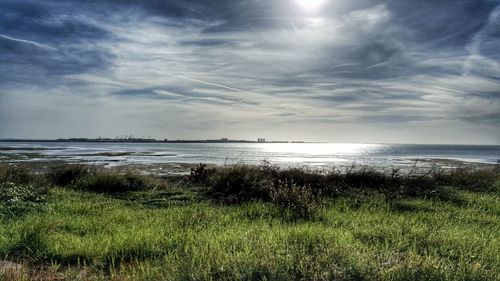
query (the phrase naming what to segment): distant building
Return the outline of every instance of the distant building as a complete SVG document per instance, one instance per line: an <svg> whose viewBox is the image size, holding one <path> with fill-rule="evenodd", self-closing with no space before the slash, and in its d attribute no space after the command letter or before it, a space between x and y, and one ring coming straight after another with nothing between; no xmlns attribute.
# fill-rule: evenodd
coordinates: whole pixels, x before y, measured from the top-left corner
<svg viewBox="0 0 500 281"><path fill-rule="evenodd" d="M266 139L264 138L258 138L258 142L261 143L265 143L266 141Z"/></svg>

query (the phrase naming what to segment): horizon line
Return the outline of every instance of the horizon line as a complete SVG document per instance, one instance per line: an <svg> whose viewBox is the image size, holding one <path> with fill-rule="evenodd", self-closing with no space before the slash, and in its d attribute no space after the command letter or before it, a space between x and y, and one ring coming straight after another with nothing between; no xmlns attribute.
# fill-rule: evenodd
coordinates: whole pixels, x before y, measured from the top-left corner
<svg viewBox="0 0 500 281"><path fill-rule="evenodd" d="M173 143L177 142L188 143L201 143L206 142L233 143L237 142L244 143L258 143L263 144L267 143L312 144L361 144L384 145L451 145L474 146L500 146L500 143L488 143L484 144L474 143L412 143L390 142L349 142L327 141L278 140L268 140L263 137L264 141L259 141L260 138L256 138L257 140L223 138L213 139L170 139L166 138L162 139L152 138L107 138L109 137L98 138L72 137L70 138L0 138L0 142L89 142L112 143L118 142L125 143Z"/></svg>

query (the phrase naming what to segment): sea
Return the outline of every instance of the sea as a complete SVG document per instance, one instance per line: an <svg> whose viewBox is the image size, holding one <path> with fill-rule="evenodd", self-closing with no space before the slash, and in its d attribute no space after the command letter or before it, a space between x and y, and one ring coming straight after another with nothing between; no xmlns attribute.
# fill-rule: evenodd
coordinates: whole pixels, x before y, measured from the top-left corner
<svg viewBox="0 0 500 281"><path fill-rule="evenodd" d="M9 162L48 162L53 161L60 162L93 164L111 167L131 165L169 165L179 167L185 167L199 163L218 165L235 164L259 164L266 162L274 165L319 168L344 167L361 165L379 168L392 168L425 167L436 165L447 168L465 165L500 165L500 145L432 145L410 144L366 144L344 143L127 143L55 142L0 142L0 161Z"/></svg>

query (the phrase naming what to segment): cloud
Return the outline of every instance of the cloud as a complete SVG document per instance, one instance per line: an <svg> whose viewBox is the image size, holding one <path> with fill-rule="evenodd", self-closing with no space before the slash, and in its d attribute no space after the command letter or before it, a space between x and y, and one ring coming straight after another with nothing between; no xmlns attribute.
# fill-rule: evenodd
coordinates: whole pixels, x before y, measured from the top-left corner
<svg viewBox="0 0 500 281"><path fill-rule="evenodd" d="M97 25L95 15L87 10L78 12L67 4L60 4L50 1L35 3L31 1L7 1L0 2L0 59L3 63L3 67L0 67L0 84L4 87L28 83L39 84L61 84L65 82L61 76L72 74L98 70L102 70L112 57L110 53L99 47L98 41L111 39L111 35Z"/></svg>
<svg viewBox="0 0 500 281"><path fill-rule="evenodd" d="M129 134L159 137L218 137L222 135L238 138L258 136L293 138L302 131L312 140L336 140L400 142L438 142L456 139L462 142L500 143L500 133L494 124L499 121L500 69L499 2L490 0L401 1L397 0L327 1L326 5L316 11L305 11L292 0L260 1L254 0L126 1L4 1L0 3L0 86L0 111L18 112L28 100L32 104L55 101L40 112L35 106L25 107L35 115L52 116L50 107L59 107L54 97L64 100L73 111L57 109L58 114L73 121L72 112L84 115L91 112L103 125L94 131L83 121L78 121L89 136L103 135L103 131L112 135ZM10 117L0 121L0 125L13 136L30 136L30 129L20 130L24 121ZM61 124L61 132L52 129L47 137L76 134ZM74 108L72 103L92 104L92 109ZM477 137L458 136L467 129L476 132ZM336 131L341 129L353 138L339 137ZM408 131L412 129L420 133L416 136ZM359 130L372 133L361 136ZM39 125L51 127L50 121Z"/></svg>
<svg viewBox="0 0 500 281"><path fill-rule="evenodd" d="M10 37L2 34L0 34L0 38L1 38L14 41L17 42L28 44L41 48L55 51L57 49L51 46L33 41Z"/></svg>

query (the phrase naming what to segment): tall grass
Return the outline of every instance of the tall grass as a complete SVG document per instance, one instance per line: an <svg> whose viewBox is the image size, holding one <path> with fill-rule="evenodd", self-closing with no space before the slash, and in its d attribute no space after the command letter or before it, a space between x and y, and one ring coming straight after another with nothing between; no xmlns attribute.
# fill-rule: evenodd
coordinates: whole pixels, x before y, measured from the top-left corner
<svg viewBox="0 0 500 281"><path fill-rule="evenodd" d="M498 280L500 273L500 240L498 234L500 227L500 202L498 170L436 171L409 175L393 171L384 173L362 168L340 171L315 172L302 169L286 169L266 165L258 167L238 166L196 170L182 182L171 186L167 179L141 177L140 184L130 184L129 175L107 171L92 171L88 173L71 173L70 180L59 181L52 173L38 174L36 183L27 183L10 176L3 178L0 184L0 207L12 201L11 206L34 204L20 215L11 216L0 223L0 257L24 264L29 269L25 279L42 279L46 276L61 276L73 281L84 272L88 280ZM480 177L482 182L472 187L466 186L466 178ZM457 173L464 176L459 180L451 180ZM48 183L43 190L39 185L44 181ZM14 280L0 275L0 280ZM9 212L0 208L0 214Z"/></svg>
<svg viewBox="0 0 500 281"><path fill-rule="evenodd" d="M152 187L151 182L145 177L137 175L128 174L122 175L123 174L105 173L99 173L89 176L85 176L77 180L71 187L77 189L96 192L109 193L117 193L131 191L137 191L146 189Z"/></svg>
<svg viewBox="0 0 500 281"><path fill-rule="evenodd" d="M394 169L387 171L382 171L367 167L353 167L343 170L334 169L323 171L308 170L307 168L283 168L267 164L259 166L234 165L208 169L203 164L193 169L189 178L192 183L201 185L207 188L209 196L216 198L222 198L230 202L241 202L251 200L262 200L267 201L271 198L270 194L285 183L307 189L316 197L337 197L363 193L378 192L393 197L432 197L437 196L444 200L443 186L451 186L456 189L485 192L499 192L498 187L500 180L500 167L479 169L463 168L450 169L446 170L435 167L427 170L412 170L404 172Z"/></svg>
<svg viewBox="0 0 500 281"><path fill-rule="evenodd" d="M23 184L38 182L43 178L36 174L29 166L22 164L8 164L0 162L0 183L7 182L13 182Z"/></svg>
<svg viewBox="0 0 500 281"><path fill-rule="evenodd" d="M290 221L283 216L278 206L272 203L248 202L240 206L211 204L204 202L188 205L172 205L161 208L130 204L125 200L98 194L54 188L44 210L0 226L0 255L16 261L25 261L28 265L61 264L63 268L89 267L96 279L141 280L453 280L496 280L500 272L498 252L500 241L497 234L499 226L498 195L460 192L467 204L460 206L450 203L420 199L398 199L398 204L407 208L396 208L382 196L374 196L355 202L348 198L327 199L322 220L308 220Z"/></svg>
<svg viewBox="0 0 500 281"><path fill-rule="evenodd" d="M47 172L46 176L51 183L58 186L68 186L76 183L80 179L86 176L90 176L97 173L97 169L96 168L79 164L67 164L65 165L61 165L53 167Z"/></svg>

